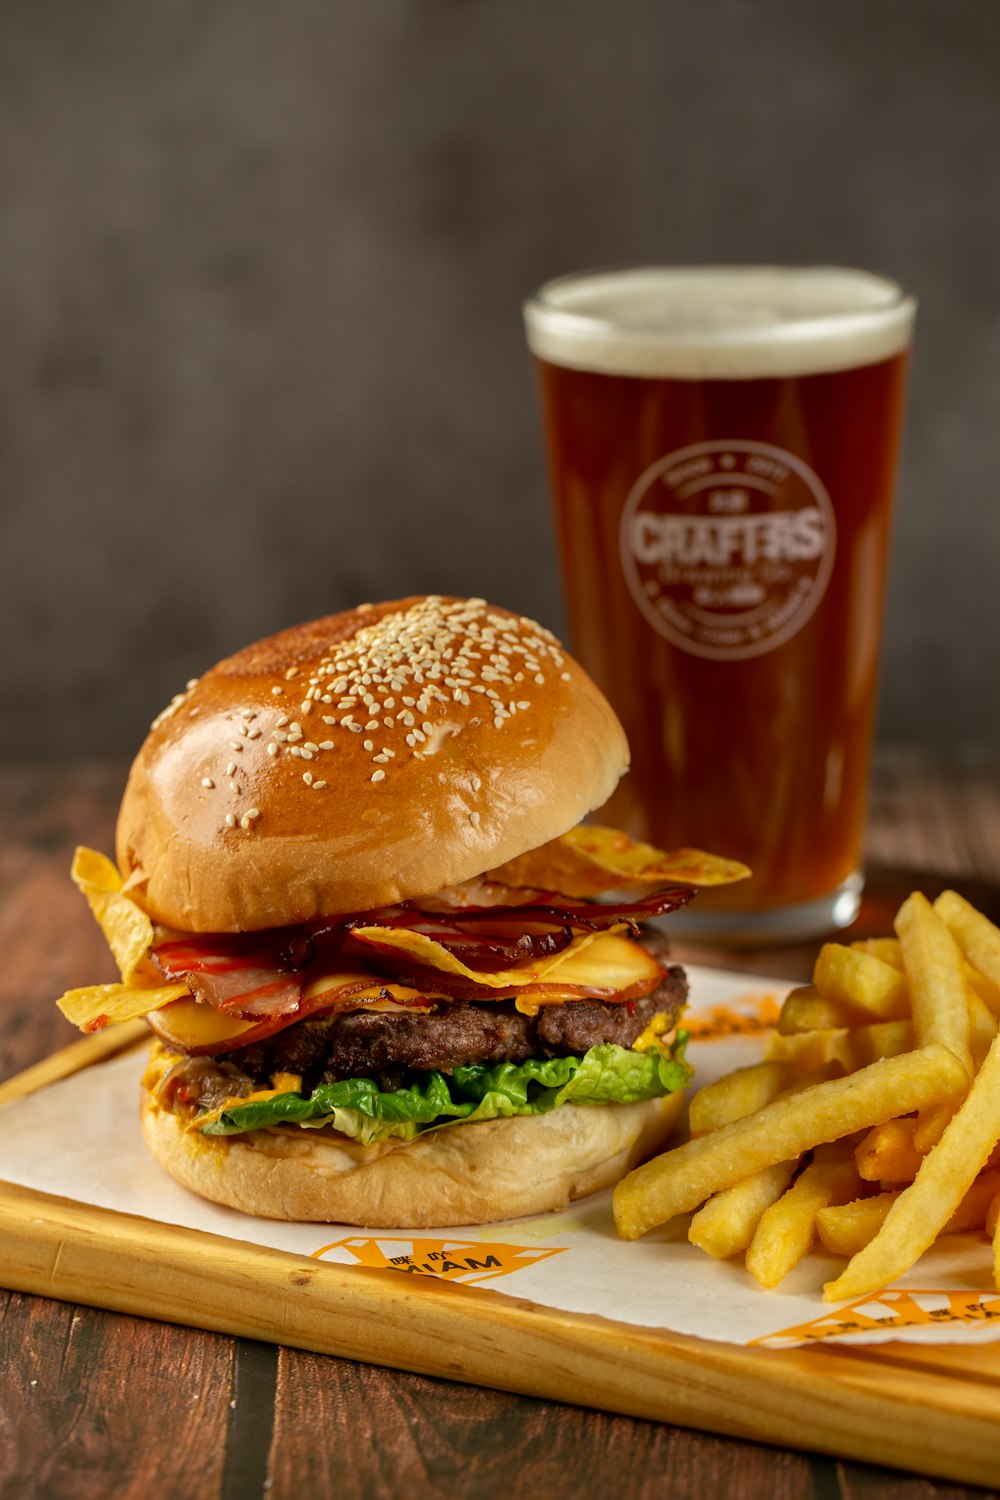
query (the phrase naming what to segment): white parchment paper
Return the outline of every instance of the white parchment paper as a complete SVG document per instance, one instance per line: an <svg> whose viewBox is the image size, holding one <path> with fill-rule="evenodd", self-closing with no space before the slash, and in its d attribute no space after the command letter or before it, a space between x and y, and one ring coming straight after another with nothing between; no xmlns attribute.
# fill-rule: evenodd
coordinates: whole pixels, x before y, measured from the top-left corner
<svg viewBox="0 0 1000 1500"><path fill-rule="evenodd" d="M189 1194L164 1173L145 1150L138 1124L136 1099L146 1052L141 1050L98 1065L0 1110L0 1179L77 1201L290 1252L351 1264L384 1265L481 1285L550 1307L723 1341L779 1347L830 1339L853 1342L905 1339L921 1342L979 1342L1000 1338L1000 1296L992 1285L990 1246L984 1235L946 1236L894 1288L863 1303L835 1307L822 1302L821 1289L842 1264L820 1249L809 1255L776 1291L764 1292L736 1260L718 1263L689 1244L681 1221L630 1244L616 1238L607 1191L573 1207L572 1211L502 1224L429 1231L366 1231L355 1227L271 1222L216 1206ZM763 1042L759 1024L789 987L776 981L689 966L693 1018L720 1017L726 1030L734 1015L745 1018L751 1033L692 1043L689 1053L699 1084L760 1058ZM0 1280L2 1284L3 1243L0 1225Z"/></svg>

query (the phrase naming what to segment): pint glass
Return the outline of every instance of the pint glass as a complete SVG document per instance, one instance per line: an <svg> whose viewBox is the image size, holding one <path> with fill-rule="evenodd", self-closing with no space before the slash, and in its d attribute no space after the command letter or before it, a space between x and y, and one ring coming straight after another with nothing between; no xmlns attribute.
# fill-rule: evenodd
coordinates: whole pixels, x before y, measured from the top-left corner
<svg viewBox="0 0 1000 1500"><path fill-rule="evenodd" d="M754 873L747 882L700 895L695 910L672 918L673 931L732 940L792 940L852 921L862 887L861 854L893 494L914 303L895 284L863 272L829 268L637 268L566 277L544 286L525 308L528 337L539 371L572 649L614 704L632 745L632 769L602 816L658 847L696 846L745 861Z"/></svg>

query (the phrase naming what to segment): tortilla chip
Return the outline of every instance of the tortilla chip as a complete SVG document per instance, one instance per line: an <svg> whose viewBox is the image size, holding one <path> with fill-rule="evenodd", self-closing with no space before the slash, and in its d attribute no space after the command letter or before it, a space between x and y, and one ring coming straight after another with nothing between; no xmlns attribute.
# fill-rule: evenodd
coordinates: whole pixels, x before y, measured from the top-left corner
<svg viewBox="0 0 1000 1500"><path fill-rule="evenodd" d="M689 848L665 852L633 839L618 830L596 825L580 825L565 834L490 871L487 877L505 884L559 892L573 897L589 897L613 890L671 885L709 886L732 883L748 877L751 871L739 862Z"/></svg>
<svg viewBox="0 0 1000 1500"><path fill-rule="evenodd" d="M68 991L57 1002L58 1007L71 1022L85 1032L95 1032L110 1024L116 1024L142 1017L152 1011L190 994L185 986L176 984L151 988L133 987L122 984L103 984Z"/></svg>
<svg viewBox="0 0 1000 1500"><path fill-rule="evenodd" d="M99 852L79 846L76 851L71 872L72 878L87 900L95 918L100 926L119 967L123 985L127 986L135 977L157 981L161 977L147 956L153 941L153 924L147 915L127 896L122 893L122 877L112 861Z"/></svg>

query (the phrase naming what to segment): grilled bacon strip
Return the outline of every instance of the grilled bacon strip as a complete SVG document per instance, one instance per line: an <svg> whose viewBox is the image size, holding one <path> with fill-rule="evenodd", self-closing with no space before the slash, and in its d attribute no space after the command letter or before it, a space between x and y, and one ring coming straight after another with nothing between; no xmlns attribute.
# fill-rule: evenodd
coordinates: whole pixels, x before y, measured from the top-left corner
<svg viewBox="0 0 1000 1500"><path fill-rule="evenodd" d="M185 983L195 999L236 1020L267 1022L279 1017L292 1021L346 998L337 991L327 991L323 1005L303 1004L303 989L310 971L320 959L350 967L367 967L373 960L373 945L352 940L352 929L363 926L415 932L434 941L468 968L485 973L555 955L569 946L576 936L626 926L636 933L640 922L684 905L694 893L689 887L673 887L633 902L606 904L572 901L550 892L520 905L453 908L444 914L409 902L371 912L266 933L194 936L158 943L151 957L166 980ZM435 990L457 1000L479 995L475 982L413 962L409 976L400 975L400 953L385 953L382 963L393 968L393 977L434 994ZM633 999L650 988L645 983L616 993L598 985L554 985L552 989L585 997ZM548 988L545 984L525 978L525 987ZM515 982L495 996L517 993Z"/></svg>

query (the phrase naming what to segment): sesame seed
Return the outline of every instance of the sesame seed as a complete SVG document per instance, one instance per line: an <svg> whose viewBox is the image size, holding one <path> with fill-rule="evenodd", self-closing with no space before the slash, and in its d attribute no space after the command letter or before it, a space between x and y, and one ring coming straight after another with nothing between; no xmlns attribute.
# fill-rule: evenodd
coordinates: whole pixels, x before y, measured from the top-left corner
<svg viewBox="0 0 1000 1500"><path fill-rule="evenodd" d="M296 745L289 745L289 749L291 756L300 757L302 753L301 749Z"/></svg>
<svg viewBox="0 0 1000 1500"><path fill-rule="evenodd" d="M429 721L424 721L421 727L425 734L433 734L433 726Z"/></svg>
<svg viewBox="0 0 1000 1500"><path fill-rule="evenodd" d="M472 787L474 792L478 793L481 788L482 783L480 777L477 775L472 778Z"/></svg>
<svg viewBox="0 0 1000 1500"><path fill-rule="evenodd" d="M307 786L311 785L313 782L313 774L307 770L302 777L303 780Z"/></svg>
<svg viewBox="0 0 1000 1500"><path fill-rule="evenodd" d="M235 793L239 793L239 787L238 783L234 780L230 780L229 785L230 790Z"/></svg>
<svg viewBox="0 0 1000 1500"><path fill-rule="evenodd" d="M371 752L374 748L374 744L372 740L366 739L363 743L363 747L366 751Z"/></svg>
<svg viewBox="0 0 1000 1500"><path fill-rule="evenodd" d="M536 684L540 685L544 684L545 680L544 676L541 672L535 675L534 680Z"/></svg>
<svg viewBox="0 0 1000 1500"><path fill-rule="evenodd" d="M323 716L322 722L330 726L336 726L337 722L336 717L327 715L328 716Z"/></svg>
<svg viewBox="0 0 1000 1500"><path fill-rule="evenodd" d="M199 680L198 678L192 678L187 680L186 685L186 690L191 691L196 687Z"/></svg>
<svg viewBox="0 0 1000 1500"><path fill-rule="evenodd" d="M361 733L362 729L360 725L353 722L345 726L353 733Z"/></svg>
<svg viewBox="0 0 1000 1500"><path fill-rule="evenodd" d="M271 691L272 695L281 695L283 689L279 686L272 686Z"/></svg>
<svg viewBox="0 0 1000 1500"><path fill-rule="evenodd" d="M242 746L240 742L234 740L230 742L230 748L236 751L242 751Z"/></svg>
<svg viewBox="0 0 1000 1500"><path fill-rule="evenodd" d="M248 819L253 820L260 817L260 810L255 806L248 809L245 815Z"/></svg>
<svg viewBox="0 0 1000 1500"><path fill-rule="evenodd" d="M379 724L377 719L370 719L365 725L366 730L370 731L378 728Z"/></svg>
<svg viewBox="0 0 1000 1500"><path fill-rule="evenodd" d="M371 779L372 782L378 782L385 779L385 774L384 770L379 769L372 774Z"/></svg>
<svg viewBox="0 0 1000 1500"><path fill-rule="evenodd" d="M383 745L381 753L390 758L395 758L395 752L390 748Z"/></svg>
<svg viewBox="0 0 1000 1500"><path fill-rule="evenodd" d="M326 787L327 783L325 780L320 779L313 782L312 787L313 790L318 790Z"/></svg>
<svg viewBox="0 0 1000 1500"><path fill-rule="evenodd" d="M251 827L252 821L249 816L243 815L240 819L240 827L244 829L248 829Z"/></svg>
<svg viewBox="0 0 1000 1500"><path fill-rule="evenodd" d="M201 780L202 787L208 789L214 789L216 783L210 778L206 777Z"/></svg>
<svg viewBox="0 0 1000 1500"><path fill-rule="evenodd" d="M251 740L261 737L261 729L255 727L247 731L247 738Z"/></svg>
<svg viewBox="0 0 1000 1500"><path fill-rule="evenodd" d="M321 750L326 751L334 749L334 741L328 739L321 742L318 747Z"/></svg>
<svg viewBox="0 0 1000 1500"><path fill-rule="evenodd" d="M236 772L236 766L235 762L231 761L227 763L225 775L228 777L231 776Z"/></svg>
<svg viewBox="0 0 1000 1500"><path fill-rule="evenodd" d="M267 754L272 757L277 755L278 751L278 745L272 741L267 746Z"/></svg>
<svg viewBox="0 0 1000 1500"><path fill-rule="evenodd" d="M571 681L571 676L569 672L563 671L560 675L561 681Z"/></svg>
<svg viewBox="0 0 1000 1500"><path fill-rule="evenodd" d="M531 706L529 701L522 700L517 702L516 706L518 710L526 710Z"/></svg>
<svg viewBox="0 0 1000 1500"><path fill-rule="evenodd" d="M387 764L389 760L389 757L383 753L379 753L372 758L376 764Z"/></svg>
<svg viewBox="0 0 1000 1500"><path fill-rule="evenodd" d="M304 714L310 713L312 708L312 703L308 700L303 700L300 705L300 711Z"/></svg>
<svg viewBox="0 0 1000 1500"><path fill-rule="evenodd" d="M276 719L276 725L280 728L286 726L289 722L289 716L283 713Z"/></svg>
<svg viewBox="0 0 1000 1500"><path fill-rule="evenodd" d="M478 810L474 810L469 813L469 821L474 827L478 827L480 825L481 815Z"/></svg>
<svg viewBox="0 0 1000 1500"><path fill-rule="evenodd" d="M297 666L291 666L286 669L285 676L286 680L290 680L297 676L299 670Z"/></svg>
<svg viewBox="0 0 1000 1500"><path fill-rule="evenodd" d="M301 724L297 721L292 721L289 727L289 733L292 734L301 735Z"/></svg>
<svg viewBox="0 0 1000 1500"><path fill-rule="evenodd" d="M395 719L391 714L383 719L383 726L387 728L393 728L395 724Z"/></svg>
<svg viewBox="0 0 1000 1500"><path fill-rule="evenodd" d="M417 741L414 733L410 732L405 737L407 745L412 748L416 745Z"/></svg>
<svg viewBox="0 0 1000 1500"><path fill-rule="evenodd" d="M226 814L225 821L226 826L230 828L235 828L237 820L231 812Z"/></svg>
<svg viewBox="0 0 1000 1500"><path fill-rule="evenodd" d="M313 759L313 752L304 746L299 751L301 758L308 760Z"/></svg>
<svg viewBox="0 0 1000 1500"><path fill-rule="evenodd" d="M309 741L305 743L303 748L313 753L319 752L319 745L314 742Z"/></svg>

